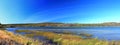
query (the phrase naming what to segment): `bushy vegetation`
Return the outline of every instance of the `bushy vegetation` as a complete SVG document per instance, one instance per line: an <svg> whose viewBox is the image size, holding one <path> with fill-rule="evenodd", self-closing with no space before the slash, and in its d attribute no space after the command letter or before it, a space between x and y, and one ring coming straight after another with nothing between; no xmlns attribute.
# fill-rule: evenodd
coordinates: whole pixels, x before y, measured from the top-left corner
<svg viewBox="0 0 120 45"><path fill-rule="evenodd" d="M18 33L23 32L29 31L27 32L33 32L29 34L26 33L25 35L29 37L32 37L36 35L37 36L42 36L46 37L50 40L51 40L55 43L57 43L57 45L120 45L119 41L115 42L116 41L110 41L102 40L98 40L97 38L83 39L82 36L75 35L71 34L59 34L52 32L36 31L32 31L24 30L17 30L17 32L20 32Z"/></svg>

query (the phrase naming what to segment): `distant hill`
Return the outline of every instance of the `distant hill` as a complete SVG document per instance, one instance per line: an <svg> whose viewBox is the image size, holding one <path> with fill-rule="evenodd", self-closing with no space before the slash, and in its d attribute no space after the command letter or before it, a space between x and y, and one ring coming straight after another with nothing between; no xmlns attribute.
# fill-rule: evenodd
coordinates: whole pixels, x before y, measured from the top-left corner
<svg viewBox="0 0 120 45"><path fill-rule="evenodd" d="M43 23L32 23L20 24L3 24L4 26L9 27L36 27L34 26L46 27L46 26L49 27L47 26L56 27L74 27L87 26L120 26L120 23L114 22L108 22L95 24L85 24L73 23L58 23L50 22L47 22Z"/></svg>
<svg viewBox="0 0 120 45"><path fill-rule="evenodd" d="M107 25L116 26L120 26L120 23L116 22L106 22L101 24Z"/></svg>
<svg viewBox="0 0 120 45"><path fill-rule="evenodd" d="M120 23L116 22L105 22L102 24L120 24Z"/></svg>

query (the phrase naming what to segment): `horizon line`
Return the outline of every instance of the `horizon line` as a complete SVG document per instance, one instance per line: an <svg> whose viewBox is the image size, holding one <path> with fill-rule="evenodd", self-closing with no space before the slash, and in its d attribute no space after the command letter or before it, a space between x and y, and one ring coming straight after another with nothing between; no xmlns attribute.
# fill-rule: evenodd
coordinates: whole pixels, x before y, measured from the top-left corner
<svg viewBox="0 0 120 45"><path fill-rule="evenodd" d="M3 24L32 24L45 23L57 23L70 24L95 24L108 23L120 23L120 22L100 22L96 23L98 22L94 23L82 23L78 22L80 23L75 22L77 23L73 22L31 22L29 23L0 23Z"/></svg>

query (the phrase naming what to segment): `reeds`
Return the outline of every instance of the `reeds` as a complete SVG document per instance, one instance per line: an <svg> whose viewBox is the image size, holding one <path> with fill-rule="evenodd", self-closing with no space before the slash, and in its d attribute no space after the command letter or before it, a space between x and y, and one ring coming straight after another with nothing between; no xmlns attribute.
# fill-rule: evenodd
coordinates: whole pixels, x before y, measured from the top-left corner
<svg viewBox="0 0 120 45"><path fill-rule="evenodd" d="M61 34L58 34L53 32L45 32L45 31L28 31L28 32L33 32L31 34L25 34L26 36L28 36L28 37L32 37L33 35L36 35L36 36L44 36L44 37L47 37L49 40L52 40L54 43L58 43L56 45L120 45L120 41L107 41L107 40L100 40L96 38L90 38L90 39L83 39L82 36L79 35L74 35L69 33L69 34L66 33L66 34L65 33L63 34L61 33ZM20 30L20 32L24 32L24 31ZM25 31L26 32L26 31Z"/></svg>

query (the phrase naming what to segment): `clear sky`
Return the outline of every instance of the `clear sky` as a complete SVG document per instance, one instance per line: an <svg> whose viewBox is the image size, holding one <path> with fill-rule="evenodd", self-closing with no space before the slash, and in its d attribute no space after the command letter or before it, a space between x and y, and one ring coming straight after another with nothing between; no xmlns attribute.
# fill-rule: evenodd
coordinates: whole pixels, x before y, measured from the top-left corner
<svg viewBox="0 0 120 45"><path fill-rule="evenodd" d="M48 22L58 22L73 23L94 23L109 22L120 22L120 0L0 0L0 22L4 24L13 23L33 23Z"/></svg>

